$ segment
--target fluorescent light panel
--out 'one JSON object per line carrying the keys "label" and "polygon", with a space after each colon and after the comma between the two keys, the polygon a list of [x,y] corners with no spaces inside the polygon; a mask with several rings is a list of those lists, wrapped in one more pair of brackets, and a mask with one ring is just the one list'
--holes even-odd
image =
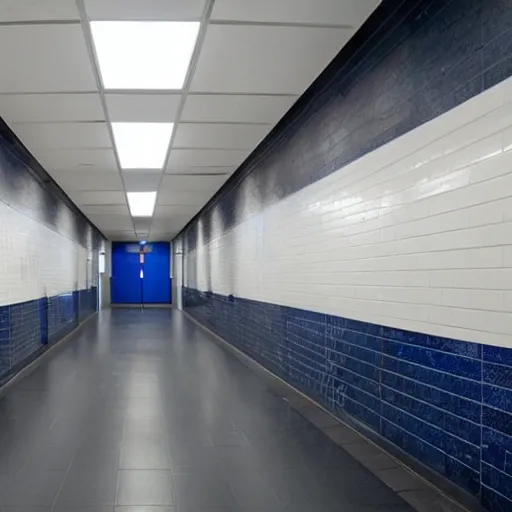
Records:
{"label": "fluorescent light panel", "polygon": [[149,22],[127,21],[92,21],[91,29],[104,87],[108,89],[181,89],[184,83],[198,35],[200,22]]}
{"label": "fluorescent light panel", "polygon": [[152,217],[155,207],[156,198],[157,192],[127,192],[127,196],[130,212],[132,217]]}
{"label": "fluorescent light panel", "polygon": [[136,123],[114,122],[112,125],[115,143],[121,166],[124,169],[161,169],[163,168],[173,129],[173,123]]}

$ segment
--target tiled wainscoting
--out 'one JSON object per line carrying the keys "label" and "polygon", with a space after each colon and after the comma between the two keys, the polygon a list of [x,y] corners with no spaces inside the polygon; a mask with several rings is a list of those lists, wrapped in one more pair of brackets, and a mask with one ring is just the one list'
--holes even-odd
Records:
{"label": "tiled wainscoting", "polygon": [[97,286],[92,288],[0,307],[0,384],[5,382],[50,346],[60,340],[78,326],[80,322],[86,319],[97,310]]}
{"label": "tiled wainscoting", "polygon": [[293,308],[183,288],[184,307],[195,319],[284,379],[335,413],[342,411],[368,426],[415,458],[443,475],[479,499],[484,507],[493,511],[512,510],[512,350],[498,347],[437,337]]}

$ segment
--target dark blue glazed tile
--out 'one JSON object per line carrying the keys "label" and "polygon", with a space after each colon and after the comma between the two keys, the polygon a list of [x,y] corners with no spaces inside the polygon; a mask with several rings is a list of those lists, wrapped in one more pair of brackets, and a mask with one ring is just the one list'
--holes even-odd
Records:
{"label": "dark blue glazed tile", "polygon": [[358,420],[371,427],[376,431],[379,431],[381,418],[380,412],[376,412],[355,401],[346,398],[342,405],[335,403],[334,410],[338,409],[342,410]]}
{"label": "dark blue glazed tile", "polygon": [[381,435],[385,438],[389,440],[416,459],[442,474],[445,474],[445,461],[446,455],[440,450],[430,444],[411,434],[406,428],[402,428],[397,425],[382,418],[381,425]]}
{"label": "dark blue glazed tile", "polygon": [[444,352],[456,354],[481,360],[482,356],[482,348],[481,344],[461,341],[429,335],[428,334],[425,346]]}
{"label": "dark blue glazed tile", "polygon": [[512,437],[512,415],[507,413],[484,405],[482,411],[482,425],[498,431]]}
{"label": "dark blue glazed tile", "polygon": [[382,410],[383,418],[389,421],[451,456],[474,470],[478,470],[480,466],[480,448],[470,444],[455,437],[435,426],[420,420],[413,416],[395,407],[384,403]]}
{"label": "dark blue glazed tile", "polygon": [[498,363],[499,364],[507,365],[512,367],[512,349],[508,348],[494,346],[488,345],[483,345],[483,358],[484,362]]}
{"label": "dark blue glazed tile", "polygon": [[489,384],[498,386],[512,390],[512,365],[511,367],[489,363],[483,363],[483,382]]}
{"label": "dark blue glazed tile", "polygon": [[384,345],[383,349],[385,354],[394,358],[414,363],[430,368],[478,381],[481,379],[481,365],[480,361],[423,348],[397,342],[387,341]]}
{"label": "dark blue glazed tile", "polygon": [[485,7],[482,11],[482,20],[483,44],[486,45],[495,40],[501,37],[504,33],[508,31],[512,25],[512,14],[509,0],[493,0],[493,1],[485,3]]}
{"label": "dark blue glazed tile", "polygon": [[451,457],[447,456],[445,458],[445,471],[444,473],[448,479],[471,493],[472,495],[477,496],[480,491],[480,472],[470,468],[466,465]]}
{"label": "dark blue glazed tile", "polygon": [[477,423],[469,421],[452,413],[434,407],[429,403],[418,400],[414,397],[397,392],[384,386],[382,389],[382,399],[386,402],[408,413],[415,417],[431,424],[450,434],[452,434],[463,440],[471,443],[476,446],[480,446],[481,432],[480,422]]}
{"label": "dark blue glazed tile", "polygon": [[485,485],[481,485],[481,504],[484,508],[493,512],[503,512],[507,511],[512,510],[512,500],[510,500],[501,494],[491,489]]}
{"label": "dark blue glazed tile", "polygon": [[360,389],[365,392],[373,395],[378,398],[380,397],[380,388],[378,383],[356,374],[343,368],[344,367],[333,366],[329,373],[332,378],[333,386],[338,389],[343,388],[348,385]]}
{"label": "dark blue glazed tile", "polygon": [[436,406],[463,418],[470,420],[475,423],[480,423],[481,417],[481,406],[479,402],[473,401],[441,390],[426,384],[392,373],[386,371],[382,371],[382,384],[390,388]]}
{"label": "dark blue glazed tile", "polygon": [[502,388],[483,384],[483,403],[491,406],[500,410],[510,413],[512,413],[512,390]]}
{"label": "dark blue glazed tile", "polygon": [[482,483],[489,488],[499,492],[504,496],[512,496],[512,476],[508,475],[501,471],[489,465],[484,462],[482,465]]}
{"label": "dark blue glazed tile", "polygon": [[368,380],[378,383],[380,379],[380,369],[374,365],[368,364],[360,360],[327,350],[327,366],[333,369],[332,370],[333,374],[335,374],[338,368],[345,369]]}
{"label": "dark blue glazed tile", "polygon": [[499,469],[512,476],[512,437],[486,427],[482,427],[482,460],[492,466]]}
{"label": "dark blue glazed tile", "polygon": [[321,324],[325,325],[326,321],[326,315],[321,313],[294,308],[286,307],[285,309],[285,313],[288,321],[296,321],[301,320],[314,323]]}

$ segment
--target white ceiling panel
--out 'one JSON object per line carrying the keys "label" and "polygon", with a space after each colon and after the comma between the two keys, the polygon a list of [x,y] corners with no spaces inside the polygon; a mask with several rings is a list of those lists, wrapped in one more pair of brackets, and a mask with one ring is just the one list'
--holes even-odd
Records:
{"label": "white ceiling panel", "polygon": [[26,123],[16,124],[11,127],[17,135],[29,149],[33,150],[38,149],[63,149],[96,148],[108,148],[112,146],[106,122],[93,122],[75,123],[71,122],[69,123]]}
{"label": "white ceiling panel", "polygon": [[183,169],[193,167],[236,167],[242,163],[245,158],[249,155],[250,151],[246,150],[232,149],[173,149],[170,154],[168,166],[169,172],[175,169],[183,173]]}
{"label": "white ceiling panel", "polygon": [[339,25],[358,27],[377,6],[381,0],[259,0],[216,0],[212,13],[212,20],[248,21],[255,22],[274,22]]}
{"label": "white ceiling panel", "polygon": [[34,155],[48,172],[63,170],[64,171],[79,171],[84,172],[97,170],[100,171],[118,171],[113,150],[114,149],[70,149],[68,150],[35,150]]}
{"label": "white ceiling panel", "polygon": [[82,172],[71,172],[60,171],[58,172],[53,172],[52,176],[59,184],[63,188],[67,191],[77,191],[122,190],[123,186],[120,177],[118,173],[86,171]]}
{"label": "white ceiling panel", "polygon": [[103,215],[89,214],[88,216],[92,222],[103,230],[127,231],[132,228],[132,222],[130,217],[123,215]]}
{"label": "white ceiling panel", "polygon": [[82,211],[87,214],[96,215],[129,215],[128,205],[85,205],[81,207]]}
{"label": "white ceiling panel", "polygon": [[159,205],[160,199],[158,199],[156,208],[155,209],[155,218],[173,218],[177,217],[190,218],[194,215],[199,211],[199,207],[195,206],[179,206],[163,205]]}
{"label": "white ceiling panel", "polygon": [[160,205],[181,206],[203,206],[208,199],[212,196],[215,191],[211,191],[207,192],[203,191],[195,192],[190,191],[160,190],[158,197],[158,201]]}
{"label": "white ceiling panel", "polygon": [[106,99],[110,120],[114,122],[174,122],[181,97],[180,94],[106,94]]}
{"label": "white ceiling panel", "polygon": [[208,29],[192,83],[192,91],[201,92],[280,94],[302,94],[305,90],[341,49],[355,32],[351,29],[271,26],[261,26],[211,25]]}
{"label": "white ceiling panel", "polygon": [[232,95],[208,95],[194,94],[188,95],[181,118],[182,121],[233,122],[264,123],[274,124],[283,116],[296,100],[298,96]]}
{"label": "white ceiling panel", "polygon": [[106,235],[110,240],[117,241],[138,241],[138,239],[133,230],[116,231],[118,230],[103,230]]}
{"label": "white ceiling panel", "polygon": [[231,167],[215,166],[201,166],[199,167],[182,167],[184,168],[173,167],[169,169],[166,169],[166,174],[181,175],[199,176],[208,175],[231,175],[236,169],[235,165]]}
{"label": "white ceiling panel", "polygon": [[150,218],[144,219],[138,218],[134,220],[134,224],[135,230],[137,233],[144,232],[148,234],[152,219]]}
{"label": "white ceiling panel", "polygon": [[81,205],[122,205],[126,204],[126,198],[123,191],[85,191],[83,192],[73,192],[70,194],[74,201]]}
{"label": "white ceiling panel", "polygon": [[86,11],[89,17],[94,20],[135,20],[139,21],[148,20],[162,20],[177,21],[200,20],[205,4],[205,0],[95,0],[85,0]]}
{"label": "white ceiling panel", "polygon": [[0,92],[51,92],[96,91],[96,84],[80,24],[64,24],[60,25],[23,25],[3,26],[0,31],[0,48],[10,50],[0,52],[0,67],[2,71],[2,78],[0,82]]}
{"label": "white ceiling panel", "polygon": [[76,20],[80,19],[79,13],[74,0],[1,0],[0,5],[0,21],[5,22],[30,21],[53,20]]}
{"label": "white ceiling panel", "polygon": [[128,170],[123,172],[123,178],[125,185],[127,191],[157,191],[161,178],[161,171],[156,172],[148,170],[136,171]]}
{"label": "white ceiling panel", "polygon": [[180,123],[175,136],[173,148],[204,148],[239,149],[254,149],[261,140],[267,135],[271,128],[271,125],[245,124],[224,124],[216,123],[212,124],[190,123]]}
{"label": "white ceiling panel", "polygon": [[91,121],[104,120],[104,114],[99,95],[95,93],[83,94],[35,94],[13,95],[0,95],[0,116],[9,124],[20,122],[45,122],[68,121]]}
{"label": "white ceiling panel", "polygon": [[189,221],[191,217],[182,217],[168,218],[169,219],[161,218],[154,218],[151,227],[151,232],[152,234],[156,232],[161,233],[170,233],[175,232],[179,230]]}
{"label": "white ceiling panel", "polygon": [[204,176],[200,177],[192,176],[179,176],[165,175],[160,189],[163,191],[201,191],[213,193],[215,191],[226,181],[227,176]]}

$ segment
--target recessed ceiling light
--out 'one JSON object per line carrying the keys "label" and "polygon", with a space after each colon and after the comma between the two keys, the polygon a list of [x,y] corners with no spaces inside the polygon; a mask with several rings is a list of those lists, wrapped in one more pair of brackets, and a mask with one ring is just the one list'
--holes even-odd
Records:
{"label": "recessed ceiling light", "polygon": [[162,169],[164,164],[172,133],[173,127],[173,123],[136,123],[114,122],[112,126],[116,148],[120,160],[120,164],[123,169]]}
{"label": "recessed ceiling light", "polygon": [[197,38],[200,22],[155,22],[121,21],[92,21],[91,29],[104,87],[108,89],[181,89],[183,86]]}
{"label": "recessed ceiling light", "polygon": [[130,212],[132,217],[151,217],[154,211],[156,199],[156,192],[127,192],[127,196]]}

